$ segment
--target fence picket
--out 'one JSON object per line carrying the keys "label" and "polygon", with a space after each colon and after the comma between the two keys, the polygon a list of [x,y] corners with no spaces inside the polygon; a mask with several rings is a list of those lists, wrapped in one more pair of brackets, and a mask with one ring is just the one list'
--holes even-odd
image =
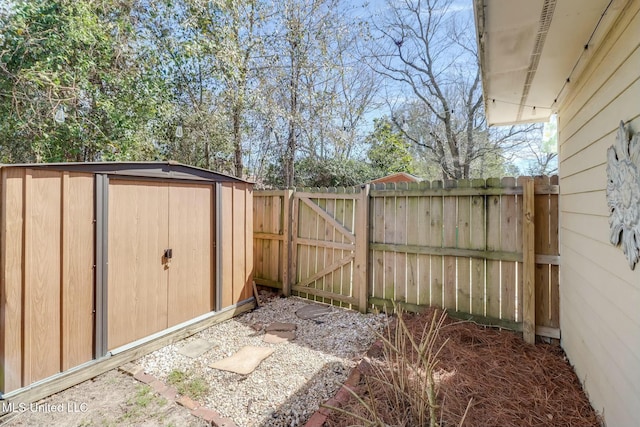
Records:
{"label": "fence picket", "polygon": [[[550,322],[547,326],[554,328],[560,328],[559,297],[559,265],[551,265],[550,284]],[[549,250],[550,254],[559,256],[559,209],[558,194],[550,196],[549,209],[549,239],[550,246]],[[558,185],[559,181],[559,177],[555,175],[550,178],[550,185]]]}
{"label": "fence picket", "polygon": [[[443,198],[443,247],[453,248],[456,247],[457,205],[457,197],[453,196],[448,196]],[[443,260],[444,266],[443,298],[443,305],[446,309],[456,310],[456,287],[457,283],[456,276],[456,257],[452,256],[445,256]],[[457,181],[453,180],[444,180],[444,188],[456,188]]]}
{"label": "fence picket", "polygon": [[[395,270],[395,291],[394,300],[399,301],[406,302],[407,294],[407,254],[403,252],[394,252]],[[394,238],[393,243],[400,244],[407,244],[407,233],[408,221],[406,209],[407,197],[395,197],[395,211],[394,215],[396,220]],[[396,190],[407,190],[408,186],[406,182],[396,183]]]}
{"label": "fence picket", "polygon": [[[267,275],[267,268],[265,268],[263,257],[264,251],[265,240],[263,239],[254,238],[254,266],[255,270],[254,277],[259,278],[263,275]],[[253,207],[254,211],[253,220],[254,233],[264,231],[263,221],[264,213],[264,205],[266,197],[256,197],[254,193],[254,202]]]}
{"label": "fence picket", "polygon": [[[457,311],[469,313],[471,308],[471,288],[470,267],[471,259],[464,257],[457,257]],[[470,249],[471,229],[470,230],[471,216],[471,196],[461,196],[457,198],[457,248]],[[458,180],[458,188],[469,188],[471,184],[469,180]]]}
{"label": "fence picket", "polygon": [[[371,237],[373,243],[384,243],[385,217],[384,213],[385,201],[385,196],[377,196],[371,198],[373,205],[372,211]],[[384,290],[383,286],[384,278],[384,252],[378,250],[372,249],[371,267],[370,270],[373,283],[373,296],[379,298],[384,298]],[[377,184],[380,186],[384,184]]]}
{"label": "fence picket", "polygon": [[[471,224],[470,249],[486,250],[486,198],[483,196],[471,196]],[[485,259],[473,258],[471,262],[471,314],[485,316],[485,281],[486,273],[485,271],[486,263]],[[475,188],[482,188],[486,186],[486,181],[482,179],[474,179],[471,184]]]}
{"label": "fence picket", "polygon": [[[406,207],[407,205],[405,227],[406,243],[412,245],[418,245],[420,236],[419,235],[421,229],[425,228],[423,222],[424,218],[419,211],[420,197],[406,197]],[[417,254],[406,254],[406,297],[405,302],[413,304],[418,304],[419,299],[418,290],[420,286],[420,273]]]}
{"label": "fence picket", "polygon": [[[395,300],[395,286],[396,282],[395,275],[395,252],[385,251],[383,257],[384,279],[383,299]],[[396,205],[395,196],[385,198],[385,205],[384,209],[385,219],[384,243],[394,243],[395,239],[396,223],[395,207]],[[395,183],[388,183],[386,186],[387,189],[395,189]]]}
{"label": "fence picket", "polygon": [[[342,267],[334,272],[334,282],[332,288],[334,293],[344,295],[345,291],[343,288],[343,281],[344,273]],[[345,224],[345,206],[348,201],[345,199],[340,199],[336,198],[335,205],[335,211],[334,213],[335,217],[340,223]],[[335,240],[341,243],[345,243],[346,241],[345,237],[334,228]],[[339,249],[334,252],[335,256],[335,260],[343,258],[345,254],[345,250]],[[340,195],[345,194],[346,190],[343,186],[336,189],[336,194]],[[348,306],[344,303],[340,303],[340,306]]]}
{"label": "fence picket", "polygon": [[[549,199],[549,195],[545,194],[536,194],[534,197],[535,209],[535,227],[537,231],[535,242],[535,254],[552,254],[549,232],[550,228],[549,218],[550,212]],[[536,317],[539,323],[546,325],[550,324],[551,318],[551,313],[550,300],[551,296],[550,287],[550,278],[551,266],[547,264],[538,264],[535,266],[536,284]],[[549,185],[549,177],[543,177],[539,176],[534,179],[534,185]]]}
{"label": "fence picket", "polygon": [[[324,277],[323,290],[329,293],[340,293],[340,287],[336,285],[336,280],[335,273],[333,272]],[[336,238],[336,234],[335,227],[331,226],[332,225],[326,222],[323,232],[323,240],[327,241],[334,242]],[[331,265],[338,259],[335,254],[336,250],[335,248],[325,248],[324,265]],[[324,208],[331,217],[336,218],[335,205],[336,200],[332,198],[324,199]],[[332,187],[327,189],[327,193],[332,194],[336,192],[336,187]],[[335,301],[328,301],[334,305]]]}
{"label": "fence picket", "polygon": [[[518,295],[516,309],[516,320],[521,323],[522,320],[523,306],[523,295],[524,273],[524,266],[523,262],[517,262],[517,287],[516,294]],[[524,204],[523,195],[516,195],[516,216],[517,220],[516,247],[522,250],[523,244],[523,230],[524,210],[523,208]],[[519,177],[516,184],[520,187],[524,186],[529,177]]]}
{"label": "fence picket", "polygon": [[[353,260],[352,262],[341,267],[342,273],[342,279],[341,283],[342,295],[356,296],[353,287],[351,277],[353,273]],[[354,231],[355,229],[355,200],[351,199],[345,199],[344,210],[342,222],[349,230]],[[345,194],[354,194],[354,188],[345,188],[344,190]],[[346,251],[342,251],[342,256],[347,256]],[[351,307],[351,305],[344,304],[343,307]],[[344,242],[348,241],[342,236]]]}
{"label": "fence picket", "polygon": [[[274,280],[279,280],[280,276],[280,260],[279,247],[281,242],[277,240],[273,240],[269,241],[266,241],[266,250],[269,257],[268,266],[269,264],[269,276]],[[268,232],[275,234],[280,234],[281,230],[280,222],[281,220],[281,196],[274,196],[272,197],[267,197],[269,210],[271,211],[271,215],[268,227]]]}
{"label": "fence picket", "polygon": [[[315,264],[318,271],[323,267],[331,264],[327,264],[327,248],[319,246],[317,248]],[[325,230],[328,224],[326,218],[318,217],[317,222],[317,226],[315,232],[316,240],[325,240]],[[328,276],[326,275],[318,279],[312,286],[317,289],[327,291],[326,286],[328,286]],[[322,210],[326,211],[326,198],[321,198],[317,199],[316,203]],[[316,300],[324,303],[331,304],[333,300],[323,297],[318,297],[317,295]],[[328,192],[327,188],[320,187],[318,191],[325,194]]]}
{"label": "fence picket", "polygon": [[[511,261],[501,261],[501,289],[500,293],[501,311],[501,318],[516,321],[516,263]],[[517,251],[516,235],[518,234],[516,212],[516,195],[503,195],[501,198],[501,249],[507,251]],[[516,179],[509,177],[502,179],[502,188],[516,187]]]}
{"label": "fence picket", "polygon": [[[443,247],[443,197],[431,197],[431,210],[430,237],[429,246]],[[443,307],[443,256],[432,256],[430,265],[431,271],[431,306]],[[431,188],[442,188],[442,181],[433,181]]]}
{"label": "fence picket", "polygon": [[[300,203],[301,220],[300,221],[299,236],[303,238],[307,238],[311,237],[311,230],[314,228],[316,219],[311,210],[305,203]],[[300,253],[299,258],[300,262],[299,271],[300,271],[299,278],[300,282],[302,278],[311,276],[316,272],[311,270],[312,250],[314,249],[307,245],[300,245],[299,248]],[[299,296],[316,300],[314,296],[306,293],[300,293]],[[303,188],[302,191],[309,191],[309,188]]]}
{"label": "fence picket", "polygon": [[[430,240],[431,226],[430,228],[431,214],[430,197],[424,196],[419,196],[417,206],[417,218],[421,218],[417,228],[412,231],[417,237],[417,244],[421,246],[427,246]],[[430,264],[431,258],[429,255],[423,255],[421,254],[417,256],[419,274],[418,275],[419,285],[417,290],[418,294],[417,304],[422,305],[429,305],[431,298],[431,268]],[[419,184],[419,189],[430,189],[430,182],[427,181]]]}
{"label": "fence picket", "polygon": [[[500,315],[500,261],[494,260],[487,260],[486,267],[486,284],[485,288],[486,308],[486,316],[498,319]],[[497,251],[501,250],[500,222],[500,195],[492,195],[488,197],[486,219],[487,226],[486,230],[487,240],[486,249],[490,251]],[[487,181],[487,186],[495,188],[500,187],[501,183],[500,179],[490,177]]]}

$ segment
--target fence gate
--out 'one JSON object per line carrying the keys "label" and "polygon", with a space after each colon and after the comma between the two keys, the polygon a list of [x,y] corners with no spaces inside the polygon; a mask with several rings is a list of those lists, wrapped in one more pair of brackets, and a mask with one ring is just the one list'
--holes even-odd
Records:
{"label": "fence gate", "polygon": [[365,311],[367,306],[367,283],[366,278],[368,201],[366,191],[348,193],[343,189],[319,193],[308,192],[304,190],[295,192],[293,198],[292,255],[292,265],[293,279],[292,290],[294,294],[324,302],[350,307],[357,306],[361,311]]}

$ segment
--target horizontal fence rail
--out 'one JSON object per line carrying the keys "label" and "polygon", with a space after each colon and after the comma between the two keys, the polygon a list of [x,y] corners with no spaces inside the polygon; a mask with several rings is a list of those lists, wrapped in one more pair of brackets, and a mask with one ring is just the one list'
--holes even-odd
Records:
{"label": "horizontal fence rail", "polygon": [[[254,254],[256,283],[281,289],[287,294],[305,284],[303,296],[329,303],[361,307],[364,299],[368,309],[389,307],[392,301],[412,311],[419,311],[429,306],[441,307],[457,316],[522,331],[528,341],[533,341],[535,334],[559,339],[559,321],[558,178],[554,176],[492,179],[379,184],[358,189],[317,189],[254,191]],[[366,253],[365,269],[354,270],[354,259]]]}

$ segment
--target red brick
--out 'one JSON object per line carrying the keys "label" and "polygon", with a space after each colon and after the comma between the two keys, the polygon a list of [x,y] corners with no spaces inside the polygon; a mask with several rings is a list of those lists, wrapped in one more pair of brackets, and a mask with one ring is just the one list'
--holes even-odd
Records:
{"label": "red brick", "polygon": [[311,416],[307,422],[304,427],[323,427],[323,426],[327,419],[327,416],[323,414],[318,411]]}
{"label": "red brick", "polygon": [[177,403],[182,406],[190,410],[193,410],[198,408],[202,405],[198,402],[193,400],[187,396],[181,396],[180,398],[176,400]]}
{"label": "red brick", "polygon": [[149,383],[149,386],[156,392],[162,394],[168,387],[164,382],[159,380],[152,381],[154,382]]}
{"label": "red brick", "polygon": [[353,389],[357,386],[360,380],[361,374],[359,370],[357,369],[353,369],[350,375],[347,379],[344,384],[348,386]]}
{"label": "red brick", "polygon": [[[361,374],[358,369],[353,369],[349,376],[343,385],[333,397],[326,401],[324,405],[339,408],[345,403],[348,402],[352,395],[349,389],[354,390],[360,381]],[[321,406],[311,417],[307,422],[304,427],[322,427],[326,421],[331,412],[331,409]]]}
{"label": "red brick", "polygon": [[237,427],[236,425],[231,419],[227,418],[222,418],[222,417],[212,423],[217,427]]}
{"label": "red brick", "polygon": [[207,408],[201,407],[191,410],[191,414],[208,422],[212,422],[220,415],[215,412]]}
{"label": "red brick", "polygon": [[146,384],[149,384],[157,380],[154,376],[147,374],[143,371],[141,371],[134,375],[135,379]]}
{"label": "red brick", "polygon": [[175,400],[175,399],[177,395],[177,390],[175,387],[171,386],[167,386],[165,390],[159,392],[161,396],[169,400]]}
{"label": "red brick", "polygon": [[217,427],[237,427],[231,419],[222,417],[216,411],[203,407],[201,407],[191,411],[191,414],[206,421],[211,423]]}
{"label": "red brick", "polygon": [[[329,407],[338,407],[340,406],[340,402],[336,397],[332,397],[323,404]],[[332,410],[329,408],[324,408],[326,409],[330,411]]]}

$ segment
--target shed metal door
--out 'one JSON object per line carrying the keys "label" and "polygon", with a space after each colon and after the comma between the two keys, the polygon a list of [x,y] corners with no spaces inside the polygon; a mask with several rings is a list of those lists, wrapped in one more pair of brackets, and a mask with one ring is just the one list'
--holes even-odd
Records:
{"label": "shed metal door", "polygon": [[[109,350],[142,338],[211,311],[213,307],[213,220],[212,215],[213,191],[211,186],[189,184],[111,179],[109,186],[107,324]],[[166,249],[173,251],[171,259],[164,258]]]}
{"label": "shed metal door", "polygon": [[213,186],[185,185],[173,184],[169,187],[169,246],[174,254],[167,270],[169,276],[168,299],[168,326],[172,326],[191,319],[213,310],[214,283],[213,266],[214,249],[213,190]]}

